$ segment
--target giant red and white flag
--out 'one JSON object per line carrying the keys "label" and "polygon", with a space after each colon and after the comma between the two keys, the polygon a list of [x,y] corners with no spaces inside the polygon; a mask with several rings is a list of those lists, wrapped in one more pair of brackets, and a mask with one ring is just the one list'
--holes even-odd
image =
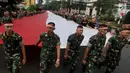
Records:
{"label": "giant red and white flag", "polygon": [[[77,29],[78,24],[72,21],[69,21],[60,16],[54,14],[48,11],[42,14],[35,15],[30,17],[25,17],[21,19],[15,20],[14,23],[14,31],[15,31],[21,35],[22,35],[24,42],[25,45],[32,45],[36,44],[36,41],[37,43],[39,37],[42,32],[46,32],[47,31],[46,26],[47,23],[50,22],[54,22],[56,25],[56,30],[54,32],[59,35],[61,42],[61,48],[65,48],[66,47],[67,39],[69,35],[75,33],[76,31],[76,27]],[[85,37],[81,45],[82,46],[86,46],[88,42],[90,37],[98,33],[98,30],[94,29],[89,29],[91,28],[84,27],[84,31],[83,34]],[[4,32],[4,26],[0,26],[0,32]],[[107,40],[112,36],[108,33],[107,36]],[[0,42],[1,44],[3,43],[1,42]]]}

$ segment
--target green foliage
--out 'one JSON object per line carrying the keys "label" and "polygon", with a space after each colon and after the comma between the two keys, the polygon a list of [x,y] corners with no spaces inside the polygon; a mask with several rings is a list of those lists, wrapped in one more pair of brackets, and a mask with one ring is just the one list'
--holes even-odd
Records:
{"label": "green foliage", "polygon": [[106,14],[105,14],[101,16],[101,20],[108,21],[114,21],[114,15]]}
{"label": "green foliage", "polygon": [[80,8],[80,10],[85,10],[86,8],[86,4],[82,2],[78,2],[71,5],[70,4],[70,0],[67,1],[65,0],[58,1],[54,0],[50,2],[49,1],[51,0],[48,0],[44,6],[44,9],[55,10],[59,10],[61,8],[71,8],[75,9],[76,7],[76,9]]}
{"label": "green foliage", "polygon": [[56,10],[60,9],[61,3],[60,1],[53,1],[49,3],[44,5],[44,9],[52,10]]}
{"label": "green foliage", "polygon": [[118,0],[98,0],[95,4],[97,12],[97,15],[99,15],[100,9],[100,7],[102,7],[101,16],[102,14],[102,19],[106,21],[114,21],[114,15],[117,11],[117,7],[116,4],[118,4]]}
{"label": "green foliage", "polygon": [[38,6],[36,5],[32,5],[28,7],[27,10],[28,11],[34,11],[38,9]]}
{"label": "green foliage", "polygon": [[102,7],[102,14],[109,14],[109,15],[113,13],[117,12],[117,8],[116,4],[118,4],[118,0],[98,0],[95,4],[97,12],[98,15],[100,11],[100,7]]}
{"label": "green foliage", "polygon": [[73,4],[72,3],[71,8],[75,9],[76,7],[76,9],[80,8],[80,10],[85,10],[86,9],[86,5],[82,3],[75,3],[77,4]]}

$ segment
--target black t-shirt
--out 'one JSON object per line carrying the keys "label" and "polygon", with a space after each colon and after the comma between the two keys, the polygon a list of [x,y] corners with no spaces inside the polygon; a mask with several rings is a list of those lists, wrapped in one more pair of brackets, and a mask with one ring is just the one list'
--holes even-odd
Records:
{"label": "black t-shirt", "polygon": [[82,20],[81,24],[82,26],[86,26],[88,24],[88,20]]}
{"label": "black t-shirt", "polygon": [[88,25],[89,27],[94,28],[95,28],[96,23],[89,22]]}

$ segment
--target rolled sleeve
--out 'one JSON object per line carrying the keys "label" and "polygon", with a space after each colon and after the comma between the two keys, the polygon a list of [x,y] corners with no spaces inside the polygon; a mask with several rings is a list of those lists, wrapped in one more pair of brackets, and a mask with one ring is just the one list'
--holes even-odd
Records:
{"label": "rolled sleeve", "polygon": [[43,35],[41,33],[39,39],[41,41],[43,37]]}
{"label": "rolled sleeve", "polygon": [[60,46],[61,44],[60,39],[61,38],[57,37],[57,44],[55,45]]}
{"label": "rolled sleeve", "polygon": [[71,36],[69,36],[67,40],[67,45],[70,45],[72,40]]}
{"label": "rolled sleeve", "polygon": [[17,37],[19,38],[19,44],[22,45],[23,45],[23,41],[22,36]]}
{"label": "rolled sleeve", "polygon": [[87,43],[87,48],[91,48],[95,41],[95,38],[93,37],[92,36],[89,40],[88,45]]}
{"label": "rolled sleeve", "polygon": [[61,42],[57,42],[57,46],[60,46],[61,44]]}
{"label": "rolled sleeve", "polygon": [[41,42],[43,39],[43,38],[48,36],[47,33],[41,33],[39,39]]}
{"label": "rolled sleeve", "polygon": [[87,47],[90,48],[92,47],[92,43],[88,42]]}

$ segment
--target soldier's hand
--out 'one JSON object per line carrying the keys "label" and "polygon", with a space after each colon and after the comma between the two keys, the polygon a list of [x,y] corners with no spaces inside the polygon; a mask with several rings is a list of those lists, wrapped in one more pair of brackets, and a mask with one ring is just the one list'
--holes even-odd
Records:
{"label": "soldier's hand", "polygon": [[86,60],[83,60],[82,63],[85,64],[86,64]]}
{"label": "soldier's hand", "polygon": [[55,66],[57,69],[60,65],[60,62],[61,61],[57,60]]}
{"label": "soldier's hand", "polygon": [[68,57],[68,55],[64,55],[64,59],[67,59]]}
{"label": "soldier's hand", "polygon": [[23,59],[22,62],[23,65],[27,64],[26,63],[26,59]]}

